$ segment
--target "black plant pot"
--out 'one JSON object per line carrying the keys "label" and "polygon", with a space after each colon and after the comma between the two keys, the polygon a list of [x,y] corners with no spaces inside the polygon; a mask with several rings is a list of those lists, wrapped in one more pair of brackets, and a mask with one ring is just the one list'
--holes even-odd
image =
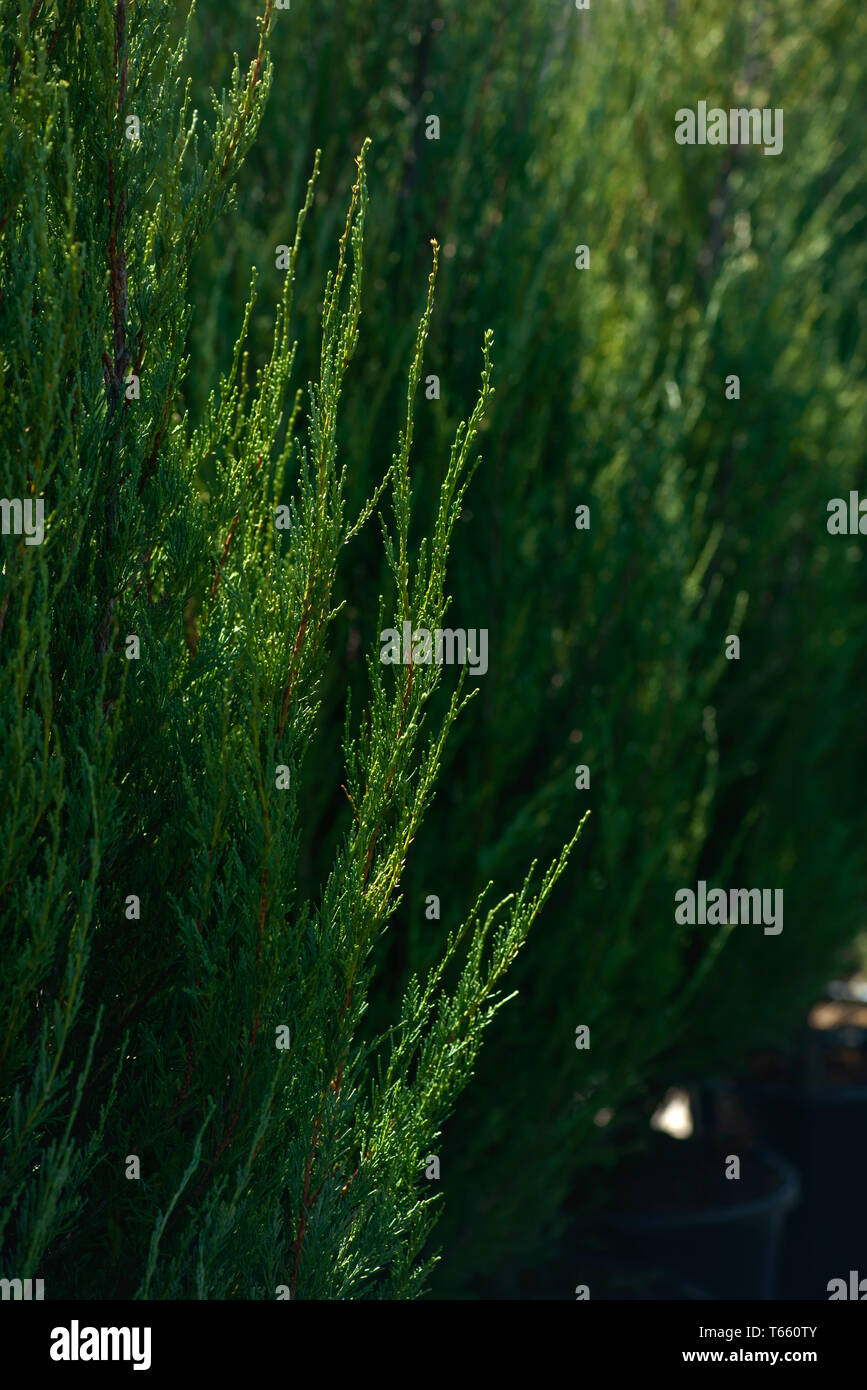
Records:
{"label": "black plant pot", "polygon": [[[618,1251],[625,1256],[663,1265],[718,1299],[764,1300],[775,1296],[781,1239],[787,1215],[800,1196],[798,1175],[782,1157],[762,1148],[751,1153],[752,1162],[764,1166],[767,1190],[757,1196],[748,1196],[741,1200],[721,1199],[702,1208],[648,1205],[644,1210],[617,1210],[608,1219],[608,1226],[616,1234]],[[688,1145],[693,1141],[672,1141]]]}
{"label": "black plant pot", "polygon": [[782,1295],[789,1298],[827,1299],[829,1281],[842,1278],[848,1282],[850,1269],[859,1271],[859,1279],[867,1276],[867,1202],[864,1185],[867,1150],[867,1085],[833,1085],[826,1082],[820,1085],[753,1083],[740,1085],[736,1092],[758,1135],[785,1155],[801,1172],[804,1200],[789,1224],[784,1237]]}

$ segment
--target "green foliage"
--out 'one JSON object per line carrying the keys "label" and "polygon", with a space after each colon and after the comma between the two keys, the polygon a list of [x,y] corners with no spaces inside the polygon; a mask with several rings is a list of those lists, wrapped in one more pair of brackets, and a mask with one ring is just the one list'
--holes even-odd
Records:
{"label": "green foliage", "polygon": [[[859,486],[865,428],[864,19],[841,0],[794,6],[623,0],[578,13],[572,5],[323,0],[290,8],[202,0],[189,27],[191,87],[180,73],[184,21],[166,4],[115,6],[102,0],[85,26],[60,5],[4,6],[0,298],[5,495],[48,498],[45,546],[2,543],[0,718],[8,731],[0,898],[10,972],[4,981],[4,1270],[40,1272],[76,1292],[267,1296],[282,1282],[304,1297],[388,1297],[421,1291],[431,1213],[420,1165],[434,1144],[443,1161],[440,1291],[470,1292],[505,1263],[544,1257],[565,1200],[584,1213],[598,1196],[595,1175],[637,1137],[666,1085],[732,1067],[751,1046],[797,1020],[864,923],[864,541],[827,535],[826,502]],[[385,624],[437,625],[449,550],[450,622],[490,629],[490,667],[470,704],[431,668],[385,670],[369,657]],[[784,152],[674,145],[674,110],[703,101],[784,109]],[[703,877],[712,885],[784,888],[785,931],[677,927],[673,893]],[[504,901],[500,928],[476,904],[489,881],[503,898],[528,861],[555,862],[538,895]],[[562,842],[591,807],[580,858],[555,886]],[[418,300],[434,236],[440,244],[436,314]],[[368,136],[372,202],[347,174]],[[268,1029],[286,1020],[293,1048],[276,1070]],[[512,962],[530,919],[550,890],[544,924]],[[287,541],[271,526],[297,478]],[[491,1018],[504,968],[519,997]],[[219,102],[233,51],[253,57]],[[421,342],[442,398],[421,393]],[[497,395],[491,398],[486,332],[497,338]],[[466,499],[474,431],[486,456]],[[121,1176],[128,1152],[145,1159],[141,1185]],[[123,137],[128,112],[142,119],[141,146]],[[141,924],[123,918],[128,893],[141,896]],[[126,401],[126,373],[139,368],[141,399]],[[262,7],[275,68],[256,42]],[[125,660],[126,633],[140,635],[142,661]],[[741,661],[723,658],[728,634],[740,634]],[[590,270],[575,269],[575,245],[590,246]],[[575,1050],[576,1025],[590,1026],[591,1049]],[[591,507],[591,529],[575,530],[577,505]],[[443,922],[425,917],[431,893],[441,897]]]}
{"label": "green foliage", "polygon": [[[3,1275],[45,1278],[49,1297],[242,1298],[403,1298],[420,1293],[432,1262],[423,1254],[437,1211],[423,1168],[501,1004],[504,977],[565,866],[574,836],[541,878],[489,907],[485,891],[472,894],[435,960],[416,971],[382,1027],[363,1026],[379,963],[376,947],[399,910],[406,858],[431,803],[454,726],[468,702],[462,679],[453,690],[440,665],[383,666],[373,617],[435,628],[447,612],[446,569],[491,392],[491,336],[486,333],[478,396],[446,451],[431,505],[416,506],[410,463],[423,349],[432,321],[437,248],[420,325],[402,355],[410,363],[404,419],[391,463],[359,499],[338,432],[347,372],[359,342],[367,178],[363,147],[333,266],[319,281],[318,350],[306,394],[293,392],[292,310],[303,227],[313,203],[316,171],[307,186],[264,356],[253,371],[246,346],[258,299],[253,285],[234,345],[193,418],[182,397],[190,372],[191,262],[231,200],[233,183],[261,122],[273,70],[265,45],[274,16],[268,0],[246,77],[238,63],[206,129],[191,111],[186,27],[179,37],[173,5],[99,0],[83,23],[69,5],[4,6],[0,108],[0,367],[5,496],[45,500],[45,542],[2,536],[0,717],[6,736],[0,880],[5,969],[0,987],[0,1226]],[[303,768],[324,719],[344,548],[366,537],[379,511],[386,576],[365,612],[366,690],[360,719],[345,705],[341,829],[320,879],[301,873],[302,836],[310,818]]]}
{"label": "green foliage", "polygon": [[[579,1204],[591,1198],[590,1170],[611,1160],[669,1083],[729,1066],[773,1028],[795,1021],[864,921],[863,690],[865,671],[863,540],[827,536],[826,501],[857,486],[867,412],[864,365],[864,67],[867,25],[839,0],[800,5],[704,3],[699,9],[667,0],[575,7],[532,0],[513,13],[490,0],[473,5],[323,0],[278,16],[273,48],[282,75],[248,166],[230,242],[206,246],[193,274],[212,307],[193,335],[201,382],[218,355],[247,260],[267,257],[266,282],[314,146],[322,146],[329,183],[319,187],[320,239],[307,242],[308,288],[317,285],[342,199],[346,152],[370,134],[376,195],[367,237],[366,354],[341,430],[353,489],[366,496],[385,452],[414,324],[411,308],[428,237],[438,237],[444,257],[426,360],[443,384],[440,401],[424,401],[418,449],[424,515],[436,494],[443,447],[467,408],[476,342],[488,324],[496,330],[498,387],[468,525],[458,528],[450,578],[458,620],[490,628],[490,671],[448,754],[443,788],[407,863],[407,895],[373,1012],[384,1017],[407,972],[437,956],[442,928],[424,918],[426,895],[441,892],[446,924],[490,877],[505,884],[525,858],[552,854],[576,815],[593,808],[580,856],[514,974],[520,996],[493,1028],[474,1079],[446,1132],[445,1289],[466,1288],[507,1251],[545,1253],[549,1224],[569,1192]],[[371,538],[363,537],[345,576],[336,647],[344,662],[324,691],[326,740],[317,753],[309,865],[325,863],[345,815],[334,795],[343,689],[360,681],[359,631],[382,576]],[[675,926],[674,892],[704,877],[713,885],[784,888],[783,935]],[[784,152],[674,145],[674,111],[700,101],[784,108]],[[247,12],[203,0],[198,30],[205,71],[241,41]],[[575,506],[591,506],[591,530],[575,531]],[[577,1024],[591,1026],[591,1050],[573,1048]],[[741,636],[741,661],[723,658],[729,633]],[[741,401],[725,399],[725,377],[740,375]],[[591,269],[575,269],[575,245],[591,247]],[[575,790],[577,764],[591,768],[590,791]],[[426,115],[440,117],[441,140],[425,139]],[[297,301],[302,323],[317,312],[311,294]]]}

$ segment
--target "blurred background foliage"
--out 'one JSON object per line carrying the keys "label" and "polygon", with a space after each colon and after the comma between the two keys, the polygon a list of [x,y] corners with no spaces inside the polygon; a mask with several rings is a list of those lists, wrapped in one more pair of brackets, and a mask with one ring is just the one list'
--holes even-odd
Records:
{"label": "blurred background foliage", "polygon": [[[468,1294],[503,1261],[538,1258],[567,1204],[580,1215],[604,1194],[605,1167],[640,1130],[668,1085],[733,1067],[744,1053],[799,1018],[864,926],[865,559],[863,538],[827,535],[827,501],[865,484],[865,152],[867,15],[842,1],[610,0],[578,12],[570,1],[296,0],[274,17],[274,84],[258,140],[241,174],[237,203],[194,262],[192,364],[183,392],[196,413],[228,360],[254,263],[261,289],[250,327],[251,370],[264,360],[283,274],[277,267],[318,148],[323,168],[299,263],[295,303],[301,384],[313,376],[321,287],[334,253],[361,142],[373,138],[361,340],[344,401],[341,442],[355,500],[367,496],[390,454],[434,236],[441,245],[441,267],[424,371],[440,377],[441,398],[417,402],[417,514],[430,514],[456,424],[471,410],[484,329],[494,329],[495,396],[453,558],[451,624],[490,629],[490,669],[452,742],[443,788],[408,859],[400,924],[383,959],[380,1007],[432,957],[485,882],[512,883],[516,865],[553,856],[585,810],[593,811],[576,857],[512,976],[519,993],[492,1027],[476,1076],[442,1138],[441,1293]],[[308,766],[317,815],[305,828],[305,872],[321,873],[347,820],[339,744],[347,689],[363,683],[363,653],[378,646],[379,545],[373,533],[358,539],[342,573],[341,653],[328,693],[329,729]],[[195,102],[203,111],[226,82],[234,51],[249,61],[261,0],[199,0],[193,44]],[[783,934],[674,925],[674,892],[701,877],[718,886],[784,888]],[[697,104],[783,108],[784,150],[775,158],[756,147],[676,146],[673,112]],[[740,635],[740,661],[724,660],[727,635]],[[425,919],[429,894],[441,897],[442,921]],[[575,507],[590,506],[590,530],[575,529]],[[590,1025],[590,1050],[575,1049],[577,1025]],[[728,375],[740,376],[740,401],[725,399]],[[426,139],[427,116],[440,118],[440,140]],[[576,790],[577,765],[590,768],[590,788]],[[575,268],[580,244],[590,247],[590,268]]]}

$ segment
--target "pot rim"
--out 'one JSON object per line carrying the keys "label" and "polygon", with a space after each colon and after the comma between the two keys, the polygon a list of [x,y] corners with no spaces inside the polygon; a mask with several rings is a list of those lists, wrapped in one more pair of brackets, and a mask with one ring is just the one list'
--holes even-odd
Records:
{"label": "pot rim", "polygon": [[772,1096],[776,1098],[789,1098],[814,1104],[837,1104],[843,1101],[867,1103],[867,1083],[860,1085],[833,1084],[813,1086],[800,1082],[770,1082],[751,1081],[739,1083],[738,1088],[745,1096]]}
{"label": "pot rim", "polygon": [[780,1185],[770,1193],[723,1207],[702,1208],[686,1211],[675,1208],[665,1208],[632,1212],[616,1212],[609,1216],[609,1225],[623,1232],[632,1231],[725,1225],[763,1215],[778,1209],[784,1212],[790,1210],[801,1199],[801,1182],[797,1170],[777,1152],[761,1146],[755,1146],[751,1152],[759,1155],[771,1169],[779,1173],[782,1178]]}

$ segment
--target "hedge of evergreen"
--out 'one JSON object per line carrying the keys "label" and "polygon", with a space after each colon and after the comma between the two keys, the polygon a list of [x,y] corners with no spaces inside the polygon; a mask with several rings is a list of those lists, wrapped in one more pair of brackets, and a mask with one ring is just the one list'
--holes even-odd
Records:
{"label": "hedge of evergreen", "polygon": [[[2,542],[0,699],[9,748],[2,811],[3,996],[2,1273],[38,1274],[79,1296],[393,1298],[421,1293],[440,1245],[434,1292],[469,1293],[506,1259],[543,1260],[564,1210],[593,1206],[598,1176],[637,1135],[668,1084],[731,1068],[749,1049],[797,1020],[863,927],[865,600],[863,540],[828,534],[827,502],[861,486],[865,422],[864,72],[867,20],[836,0],[800,7],[628,0],[579,12],[569,3],[319,0],[315,6],[201,0],[190,23],[171,4],[100,0],[88,25],[61,4],[4,9],[0,171],[3,495],[46,497],[45,544]],[[487,674],[381,666],[380,632],[403,621],[489,631]],[[702,101],[783,109],[784,151],[675,144],[674,110]],[[784,930],[678,924],[674,894],[697,884],[784,890]],[[552,867],[510,899],[533,862]]]}

